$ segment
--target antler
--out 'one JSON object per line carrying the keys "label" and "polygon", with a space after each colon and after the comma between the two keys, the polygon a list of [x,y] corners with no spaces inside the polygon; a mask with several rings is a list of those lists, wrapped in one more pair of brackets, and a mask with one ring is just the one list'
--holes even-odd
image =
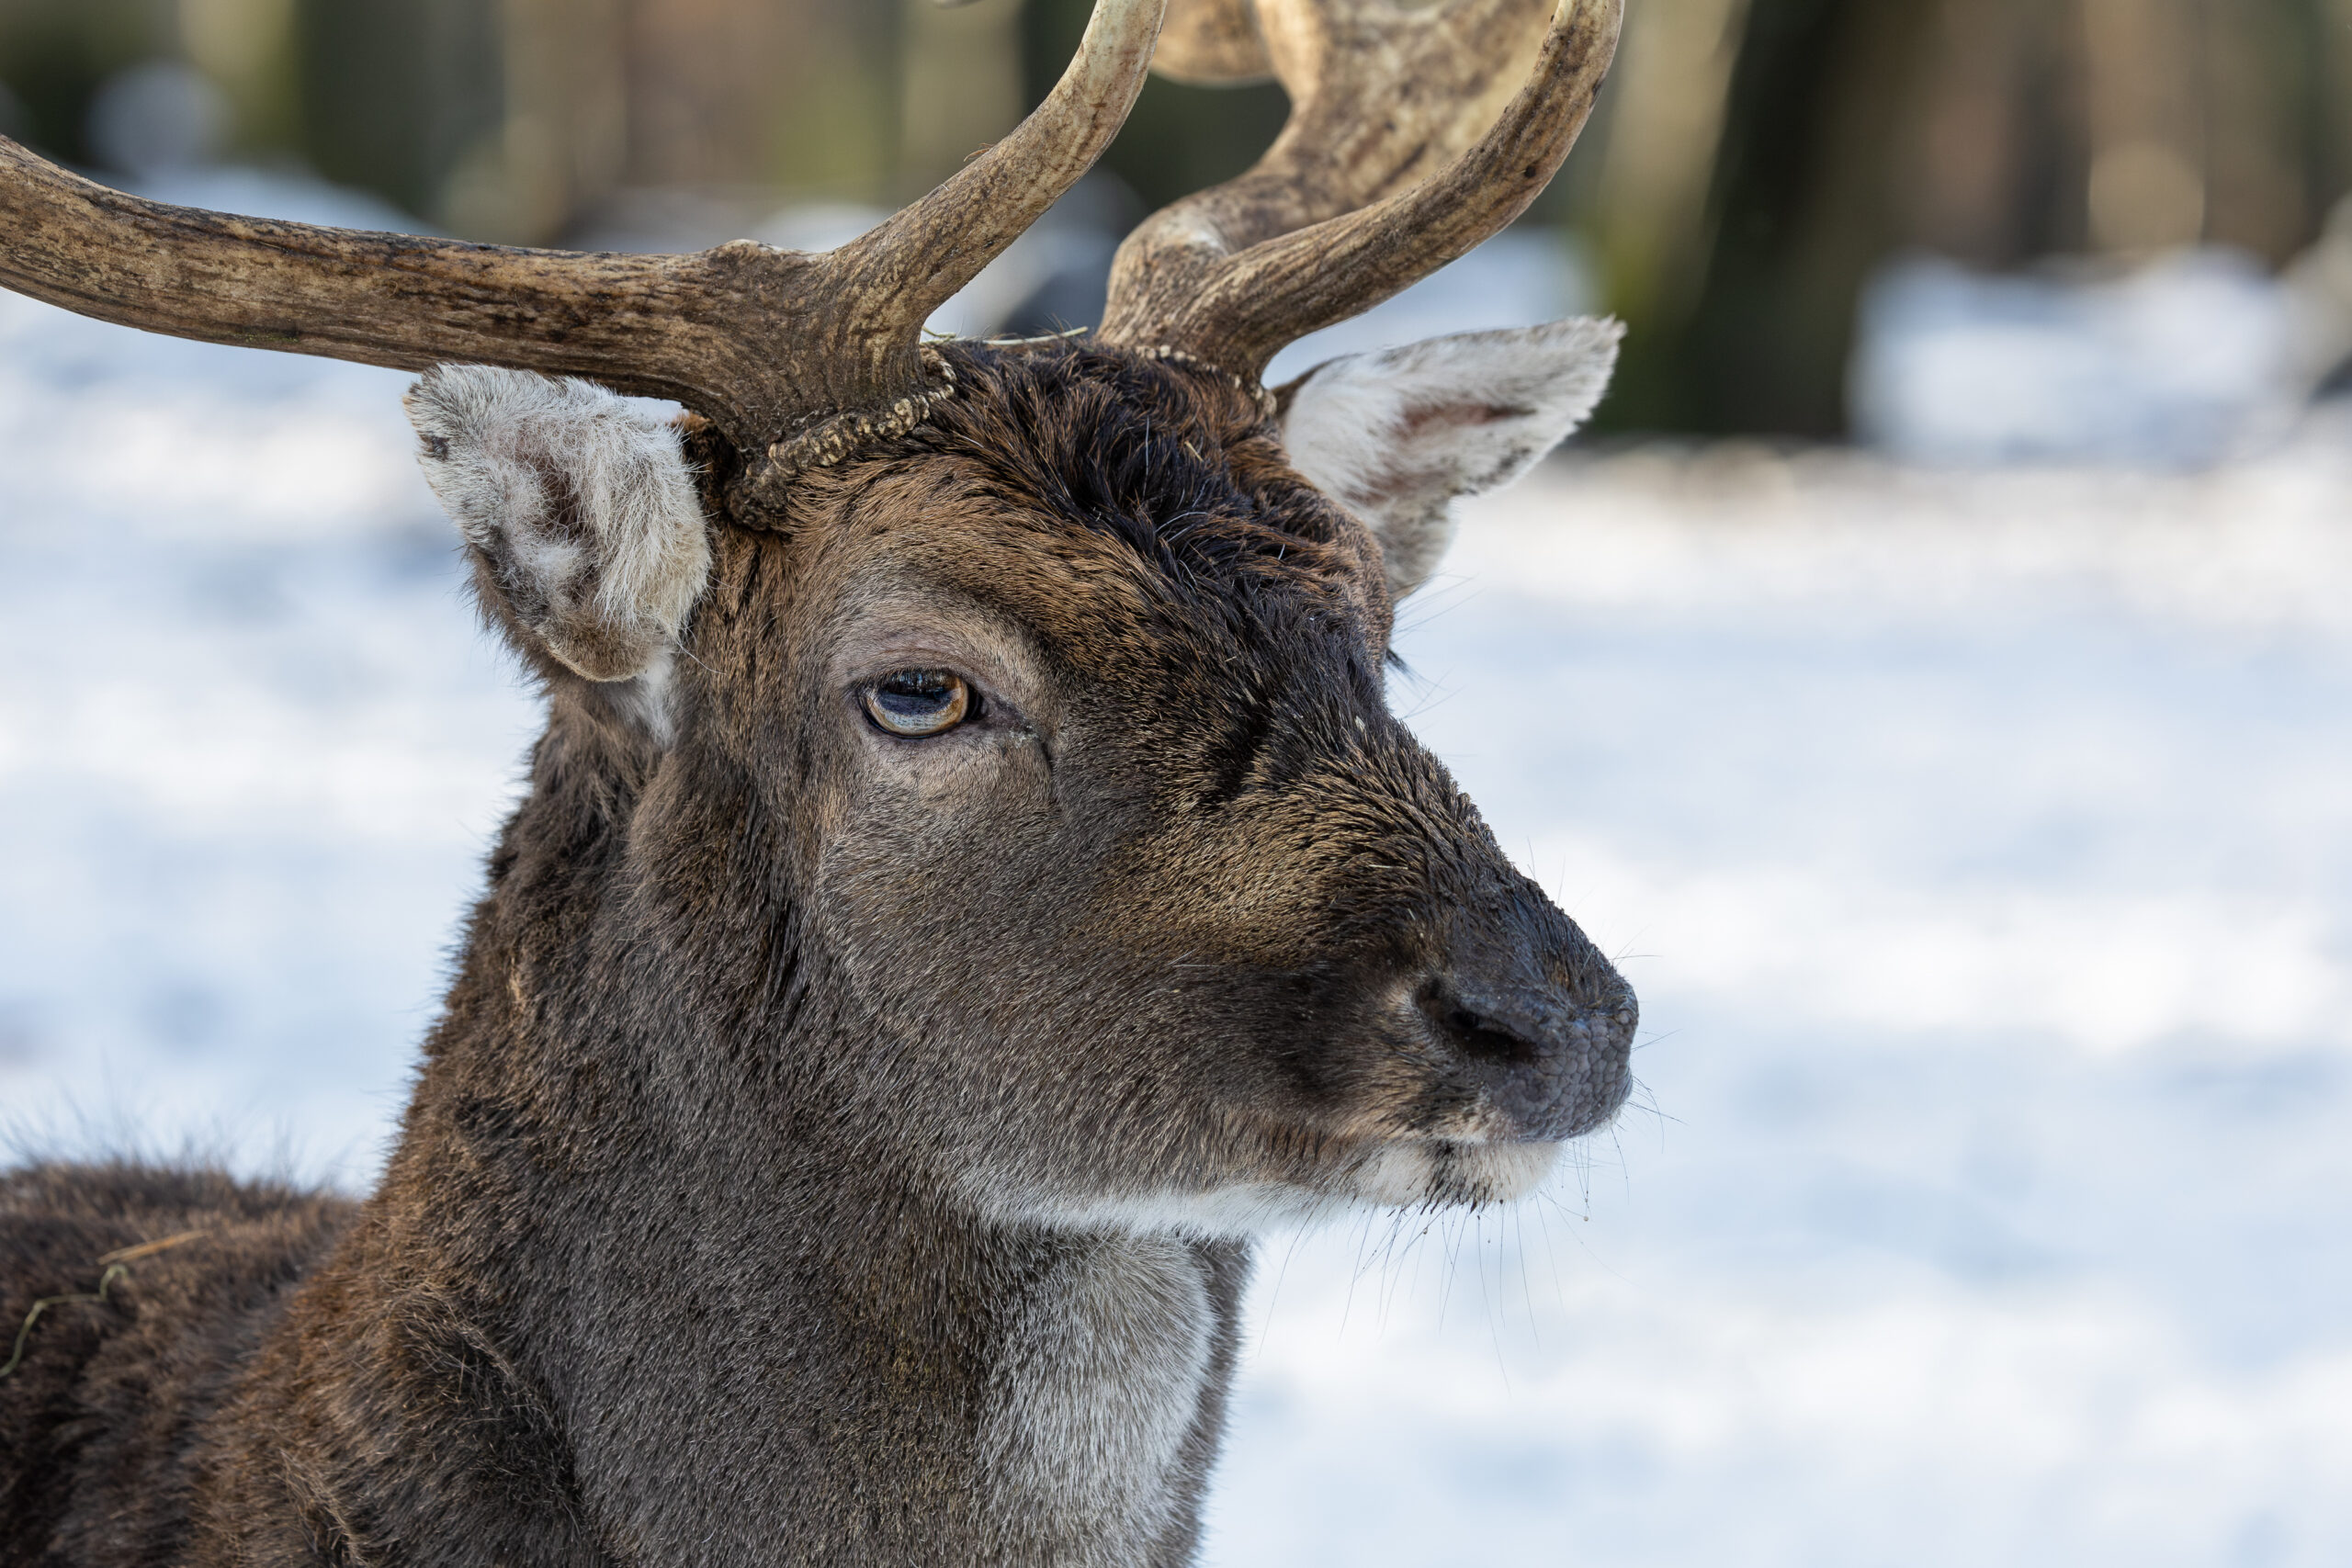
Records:
{"label": "antler", "polygon": [[[1186,79],[1236,79],[1272,72],[1290,93],[1293,112],[1272,149],[1245,175],[1165,208],[1128,237],[1116,256],[1102,337],[1115,344],[1178,352],[1254,379],[1280,348],[1314,330],[1363,310],[1464,254],[1517,217],[1549,181],[1580,132],[1614,52],[1623,0],[1463,0],[1409,8],[1396,0],[1175,0],[1160,68]],[[1524,56],[1549,13],[1532,74],[1511,97],[1510,66]]]}
{"label": "antler", "polygon": [[0,138],[0,286],[111,322],[183,337],[288,350],[413,370],[449,360],[582,376],[626,392],[674,398],[709,417],[741,447],[760,447],[813,414],[880,406],[922,389],[919,340],[924,319],[1032,223],[1086,171],[1119,130],[1147,73],[1165,0],[1098,0],[1078,52],[1053,92],[1020,126],[924,198],[842,250],[814,256],[739,241],[690,255],[586,254],[481,245],[234,217],[142,200],[79,179]]}

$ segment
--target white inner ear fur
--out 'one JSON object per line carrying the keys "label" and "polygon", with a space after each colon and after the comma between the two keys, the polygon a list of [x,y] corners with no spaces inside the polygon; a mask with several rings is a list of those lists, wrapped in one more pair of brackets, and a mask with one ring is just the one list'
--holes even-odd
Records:
{"label": "white inner ear fur", "polygon": [[1399,601],[1433,573],[1453,535],[1451,503],[1456,497],[1495,489],[1516,479],[1587,419],[1607,389],[1624,329],[1614,320],[1585,318],[1532,327],[1457,334],[1326,362],[1292,384],[1282,429],[1292,463],[1301,475],[1358,513],[1381,542],[1391,598]]}
{"label": "white inner ear fur", "polygon": [[707,583],[712,561],[705,523],[676,429],[588,382],[479,367],[442,365],[417,380],[404,402],[423,443],[422,464],[428,483],[479,557],[486,591],[497,594],[516,624],[564,666],[594,682],[657,678],[667,669],[679,628]]}

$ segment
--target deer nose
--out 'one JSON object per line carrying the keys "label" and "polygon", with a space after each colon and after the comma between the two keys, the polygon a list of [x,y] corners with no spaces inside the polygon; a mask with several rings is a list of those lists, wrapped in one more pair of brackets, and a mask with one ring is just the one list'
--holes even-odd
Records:
{"label": "deer nose", "polygon": [[1558,1142],[1591,1131],[1611,1120],[1630,1090],[1629,1055],[1639,1011],[1633,992],[1610,971],[1600,985],[1515,984],[1507,979],[1480,977],[1458,965],[1425,983],[1416,999],[1432,1032],[1454,1056],[1454,1069],[1476,1092],[1497,1123],[1491,1135],[1499,1142]]}

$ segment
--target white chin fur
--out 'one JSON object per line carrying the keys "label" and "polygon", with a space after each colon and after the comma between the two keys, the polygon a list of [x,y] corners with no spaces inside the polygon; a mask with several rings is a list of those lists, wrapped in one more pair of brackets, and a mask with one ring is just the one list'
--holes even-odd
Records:
{"label": "white chin fur", "polygon": [[1476,1201],[1487,1202],[1510,1201],[1530,1195],[1555,1168],[1563,1145],[1553,1143],[1491,1145],[1462,1149],[1458,1169],[1486,1194]]}
{"label": "white chin fur", "polygon": [[1240,1238],[1306,1226],[1373,1209],[1476,1206],[1511,1201],[1531,1193],[1552,1171],[1563,1145],[1556,1144],[1396,1144],[1382,1145],[1351,1171],[1321,1190],[1272,1183],[1242,1185],[1204,1192],[1104,1197],[1057,1202],[987,1205],[1006,1219],[1077,1229]]}
{"label": "white chin fur", "polygon": [[1381,1149],[1363,1169],[1354,1184],[1357,1197],[1378,1206],[1404,1207],[1505,1202],[1525,1196],[1544,1179],[1558,1160],[1560,1144],[1478,1144],[1440,1143],[1391,1145]]}

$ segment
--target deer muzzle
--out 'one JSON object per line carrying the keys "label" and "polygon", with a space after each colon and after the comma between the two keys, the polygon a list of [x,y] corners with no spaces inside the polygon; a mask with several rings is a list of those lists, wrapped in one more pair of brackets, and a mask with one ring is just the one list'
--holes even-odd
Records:
{"label": "deer muzzle", "polygon": [[1524,903],[1498,924],[1519,928],[1511,939],[1463,942],[1414,994],[1418,1010],[1446,1061],[1445,1076],[1457,1089],[1476,1098],[1485,1142],[1555,1144],[1592,1131],[1612,1120],[1630,1089],[1629,1057],[1639,1010],[1634,993],[1577,929],[1531,888]]}

